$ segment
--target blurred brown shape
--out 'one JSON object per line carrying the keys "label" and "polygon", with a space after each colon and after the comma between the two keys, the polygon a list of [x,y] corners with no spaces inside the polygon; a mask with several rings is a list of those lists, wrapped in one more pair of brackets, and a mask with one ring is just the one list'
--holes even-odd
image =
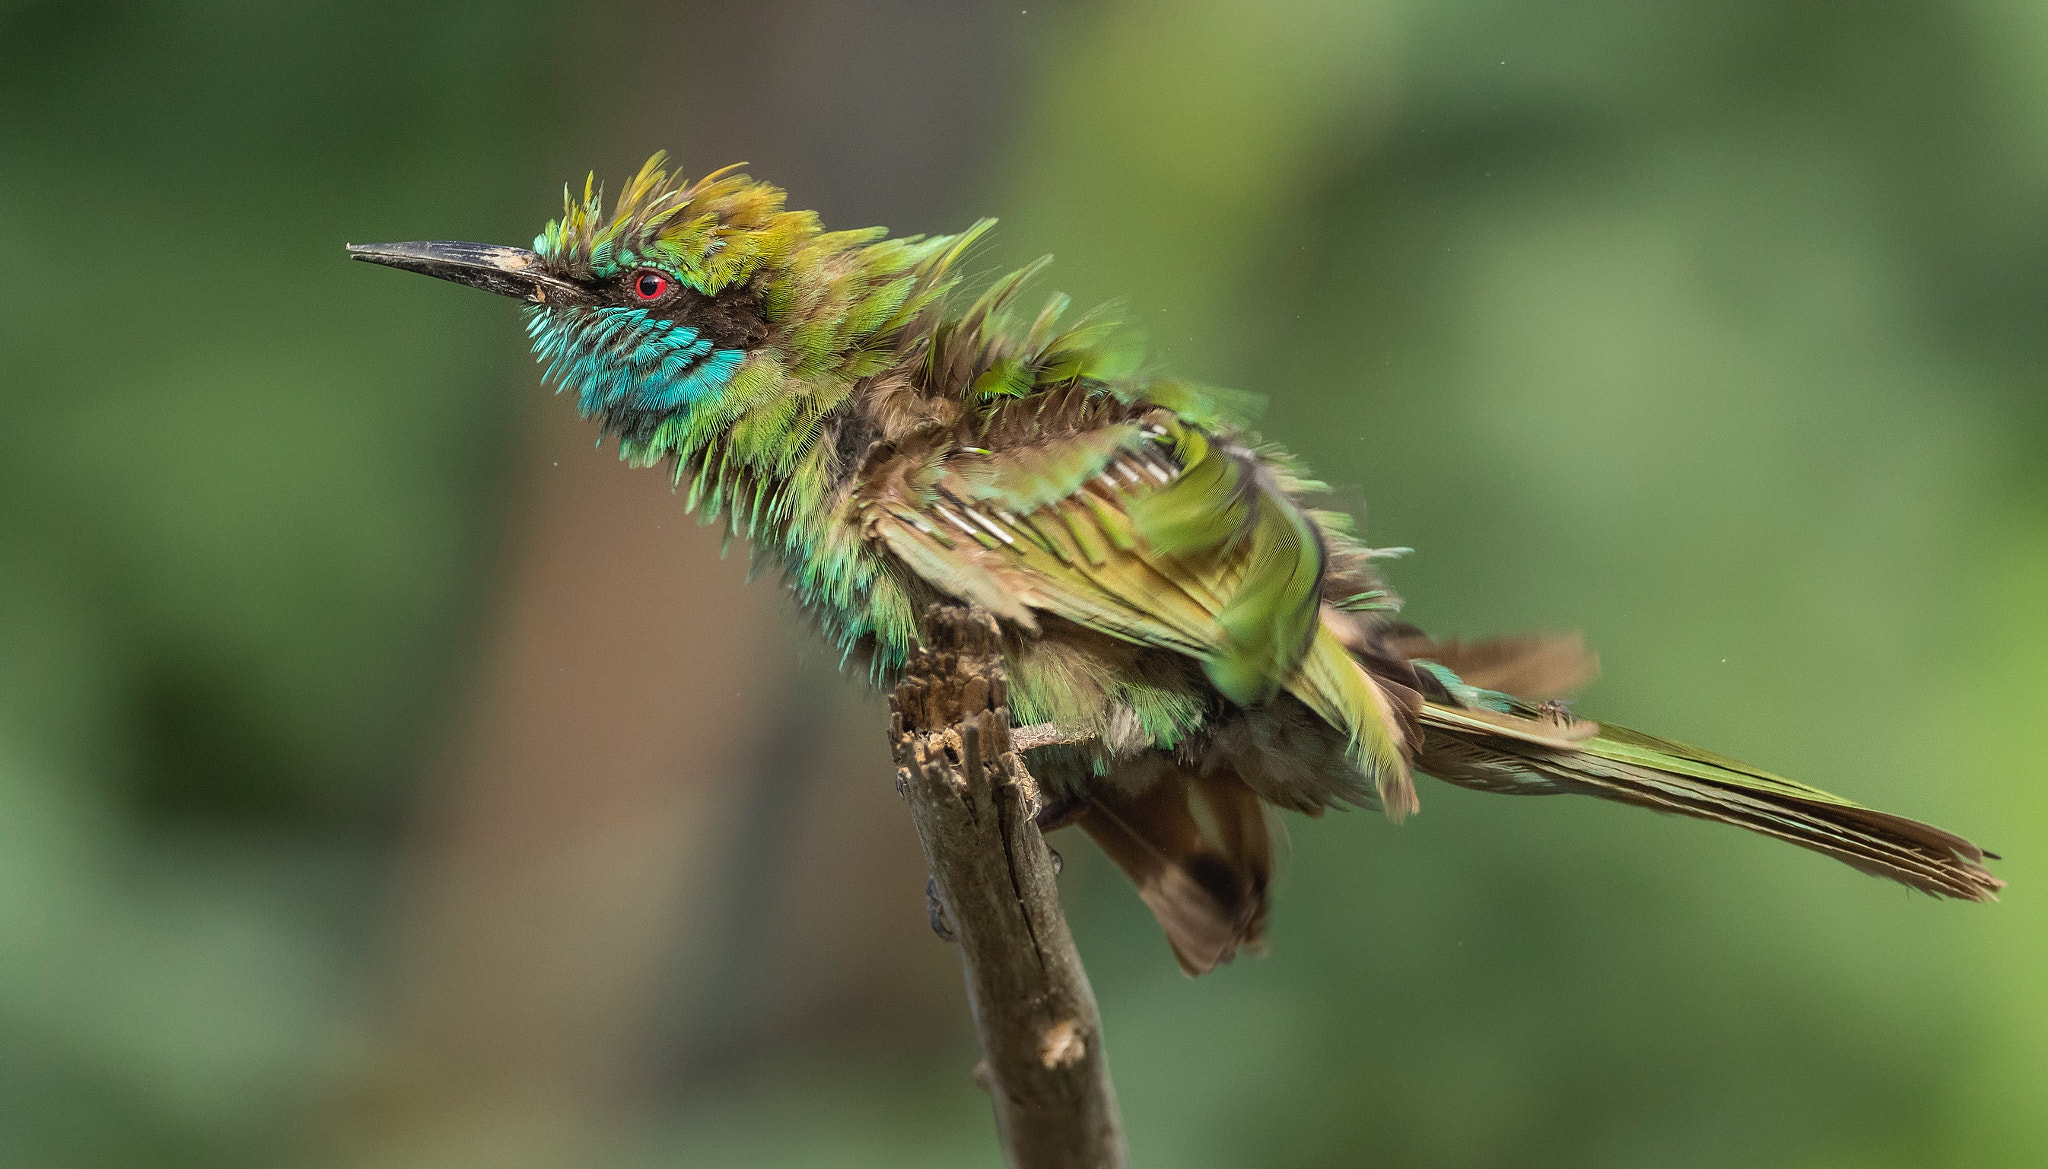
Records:
{"label": "blurred brown shape", "polygon": [[[439,775],[402,884],[394,998],[368,1124],[377,1142],[465,1160],[466,1132],[566,1139],[619,1089],[665,961],[716,878],[779,678],[765,653],[781,602],[771,588],[747,588],[743,561],[718,557],[719,534],[688,522],[661,475],[639,474],[591,451],[586,432],[568,410],[551,410],[521,462],[540,472],[529,477],[498,613],[488,624],[476,699]],[[553,1163],[542,1145],[511,1163]]]}

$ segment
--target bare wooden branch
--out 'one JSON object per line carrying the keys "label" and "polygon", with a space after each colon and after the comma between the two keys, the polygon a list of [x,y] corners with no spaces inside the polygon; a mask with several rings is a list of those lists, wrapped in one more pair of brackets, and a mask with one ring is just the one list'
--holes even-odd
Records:
{"label": "bare wooden branch", "polygon": [[1003,670],[995,623],[987,614],[954,605],[937,605],[928,613],[929,647],[914,655],[892,697],[892,738],[900,790],[909,804],[944,912],[958,943],[984,1062],[975,1071],[990,1093],[1007,1159],[1015,1169],[1124,1169],[1126,1155],[1094,997],[1063,916],[1051,857],[1034,818],[1042,802],[1035,782],[1012,747]]}
{"label": "bare wooden branch", "polygon": [[1092,736],[1067,730],[1054,723],[1043,722],[1012,728],[1010,732],[1011,743],[1014,750],[1021,752],[1043,746],[1085,743],[1093,741]]}

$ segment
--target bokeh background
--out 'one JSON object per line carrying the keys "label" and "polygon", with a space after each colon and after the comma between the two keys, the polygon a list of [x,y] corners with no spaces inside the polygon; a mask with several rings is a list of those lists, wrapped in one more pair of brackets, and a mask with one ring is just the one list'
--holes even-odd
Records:
{"label": "bokeh background", "polygon": [[1000,215],[986,271],[1056,252],[1049,283],[1087,302],[1118,296],[1178,371],[1270,395],[1264,428],[1370,504],[1371,539],[1421,549],[1393,571],[1417,622],[1455,634],[1584,628],[1606,663],[1582,710],[1698,742],[1974,835],[2007,855],[2003,904],[1941,905],[1769,841],[1581,800],[1514,800],[1425,785],[1425,814],[1398,829],[1364,814],[1291,821],[1271,956],[1185,981],[1141,906],[1083,839],[1054,838],[1140,1166],[2038,1166],[2048,1162],[2048,464],[2048,8],[2034,1],[1023,0],[989,3],[72,3],[0,2],[0,1160],[5,1166],[657,1167],[998,1165],[953,954],[927,930],[916,842],[891,789],[879,703],[806,638],[784,594],[683,515],[663,476],[626,471],[540,386],[508,304],[342,260],[344,240],[530,238],[589,167],[616,181],[659,146],[696,171],[744,158],[835,224],[930,232]]}

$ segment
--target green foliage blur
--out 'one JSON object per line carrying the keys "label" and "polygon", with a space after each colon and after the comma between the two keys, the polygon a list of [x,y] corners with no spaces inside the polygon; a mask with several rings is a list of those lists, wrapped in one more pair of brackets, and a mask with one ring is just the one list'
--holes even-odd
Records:
{"label": "green foliage blur", "polygon": [[[1136,1164],[1162,1166],[2034,1167],[2048,1162],[2048,810],[2038,774],[2048,743],[2048,7],[2022,0],[1841,5],[1717,2],[1015,0],[975,25],[1007,63],[948,219],[888,225],[907,233],[1002,217],[989,269],[1055,252],[1052,285],[1086,303],[1121,296],[1163,364],[1270,396],[1264,430],[1364,501],[1370,540],[1419,550],[1392,570],[1413,621],[1448,634],[1584,629],[1606,666],[1581,711],[1713,748],[1974,837],[2006,856],[2002,904],[1942,905],[1775,843],[1584,800],[1512,800],[1424,784],[1424,815],[1397,829],[1363,814],[1292,820],[1270,954],[1193,982],[1179,976],[1144,909],[1082,839],[1060,839],[1073,922],[1100,999]],[[4,1166],[352,1164],[316,1131],[359,1056],[364,1006],[426,759],[450,719],[495,569],[516,427],[546,408],[507,307],[342,262],[345,239],[530,239],[566,178],[688,143],[643,140],[617,72],[691,71],[694,39],[634,44],[626,6],[0,2],[0,1143]],[[952,1000],[932,1004],[936,1039],[892,1049],[786,1043],[731,1077],[684,1072],[648,1081],[579,1165],[998,1165],[999,1158]],[[793,33],[740,6],[701,5],[687,19],[741,28],[735,77]],[[415,1164],[521,1163],[451,1154]]]}

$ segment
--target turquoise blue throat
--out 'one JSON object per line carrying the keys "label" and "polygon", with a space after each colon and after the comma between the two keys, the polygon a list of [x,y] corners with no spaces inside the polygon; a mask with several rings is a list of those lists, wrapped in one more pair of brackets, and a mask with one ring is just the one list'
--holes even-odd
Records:
{"label": "turquoise blue throat", "polygon": [[553,309],[537,306],[528,310],[527,328],[536,359],[545,365],[544,380],[555,382],[558,391],[574,390],[579,412],[587,417],[606,411],[677,411],[728,385],[745,356],[741,349],[717,349],[695,329],[651,315],[646,309],[618,307]]}

